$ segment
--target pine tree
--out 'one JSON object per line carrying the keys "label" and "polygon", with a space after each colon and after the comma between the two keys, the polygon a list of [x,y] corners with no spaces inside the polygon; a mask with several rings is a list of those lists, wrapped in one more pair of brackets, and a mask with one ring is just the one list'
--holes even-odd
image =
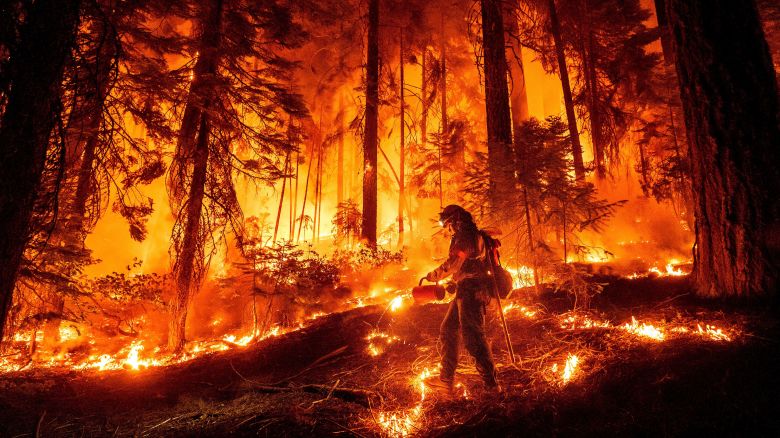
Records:
{"label": "pine tree", "polygon": [[697,291],[701,296],[751,298],[776,296],[778,285],[777,235],[780,204],[774,191],[780,184],[778,145],[780,141],[777,120],[778,104],[775,74],[754,1],[737,4],[726,1],[691,1],[667,0],[667,15],[674,39],[675,55],[689,141],[696,226],[695,265],[693,274]]}
{"label": "pine tree", "polygon": [[3,335],[7,316],[23,252],[29,236],[34,203],[46,160],[50,137],[60,111],[59,100],[61,96],[60,81],[74,42],[79,16],[80,1],[65,2],[38,1],[31,5],[21,28],[16,52],[18,56],[9,62],[7,80],[10,85],[0,123],[0,237],[0,259],[4,260],[0,269],[0,340]]}

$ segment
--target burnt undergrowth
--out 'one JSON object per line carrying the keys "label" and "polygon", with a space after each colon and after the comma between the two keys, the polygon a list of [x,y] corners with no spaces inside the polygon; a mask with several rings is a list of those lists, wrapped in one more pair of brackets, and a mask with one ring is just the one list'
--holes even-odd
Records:
{"label": "burnt undergrowth", "polygon": [[[308,436],[325,435],[370,436],[405,433],[429,436],[641,435],[746,434],[778,436],[780,423],[775,412],[780,400],[779,354],[780,325],[773,311],[697,300],[690,292],[685,278],[601,279],[606,285],[588,310],[572,311],[572,301],[564,294],[548,292],[532,297],[529,291],[515,291],[506,314],[518,362],[510,365],[494,308],[489,311],[489,334],[504,391],[502,395],[484,394],[471,359],[463,352],[456,393],[452,398],[428,389],[423,400],[418,376],[426,370],[435,376],[438,326],[447,308],[444,304],[409,306],[395,313],[376,305],[324,316],[305,328],[240,349],[212,354],[179,365],[138,371],[78,372],[55,369],[35,369],[0,376],[0,436]],[[368,335],[377,332],[391,337],[376,339],[376,355],[370,354]],[[663,341],[646,337],[641,330],[651,331],[644,323],[662,331]],[[564,379],[564,366],[573,356],[578,359],[568,379]]]}

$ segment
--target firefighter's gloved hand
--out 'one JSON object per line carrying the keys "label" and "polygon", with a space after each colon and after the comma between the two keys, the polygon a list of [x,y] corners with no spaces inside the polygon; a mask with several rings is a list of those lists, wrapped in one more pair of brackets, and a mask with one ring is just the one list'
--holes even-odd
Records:
{"label": "firefighter's gloved hand", "polygon": [[433,271],[426,274],[425,279],[426,280],[430,282],[435,282],[437,281],[435,275]]}

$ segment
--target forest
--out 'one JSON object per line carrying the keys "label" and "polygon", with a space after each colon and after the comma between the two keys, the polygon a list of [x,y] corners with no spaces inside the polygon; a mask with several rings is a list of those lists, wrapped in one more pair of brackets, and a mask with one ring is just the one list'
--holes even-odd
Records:
{"label": "forest", "polygon": [[[780,312],[780,168],[780,2],[763,0],[6,0],[0,2],[0,436],[323,436],[780,435]],[[457,204],[484,232],[485,294],[480,324],[499,386],[483,386],[484,371],[462,312],[455,320],[466,346],[449,390],[442,392],[446,319],[463,307],[466,279],[427,282],[436,268],[466,254],[454,250],[461,232],[447,214]]]}

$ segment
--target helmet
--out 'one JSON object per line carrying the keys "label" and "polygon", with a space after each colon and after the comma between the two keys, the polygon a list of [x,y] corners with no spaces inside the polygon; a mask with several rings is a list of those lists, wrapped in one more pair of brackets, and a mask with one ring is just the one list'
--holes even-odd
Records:
{"label": "helmet", "polygon": [[443,225],[448,222],[462,221],[466,219],[470,218],[471,215],[464,209],[458,205],[452,204],[447,206],[440,212],[439,217],[439,222]]}

